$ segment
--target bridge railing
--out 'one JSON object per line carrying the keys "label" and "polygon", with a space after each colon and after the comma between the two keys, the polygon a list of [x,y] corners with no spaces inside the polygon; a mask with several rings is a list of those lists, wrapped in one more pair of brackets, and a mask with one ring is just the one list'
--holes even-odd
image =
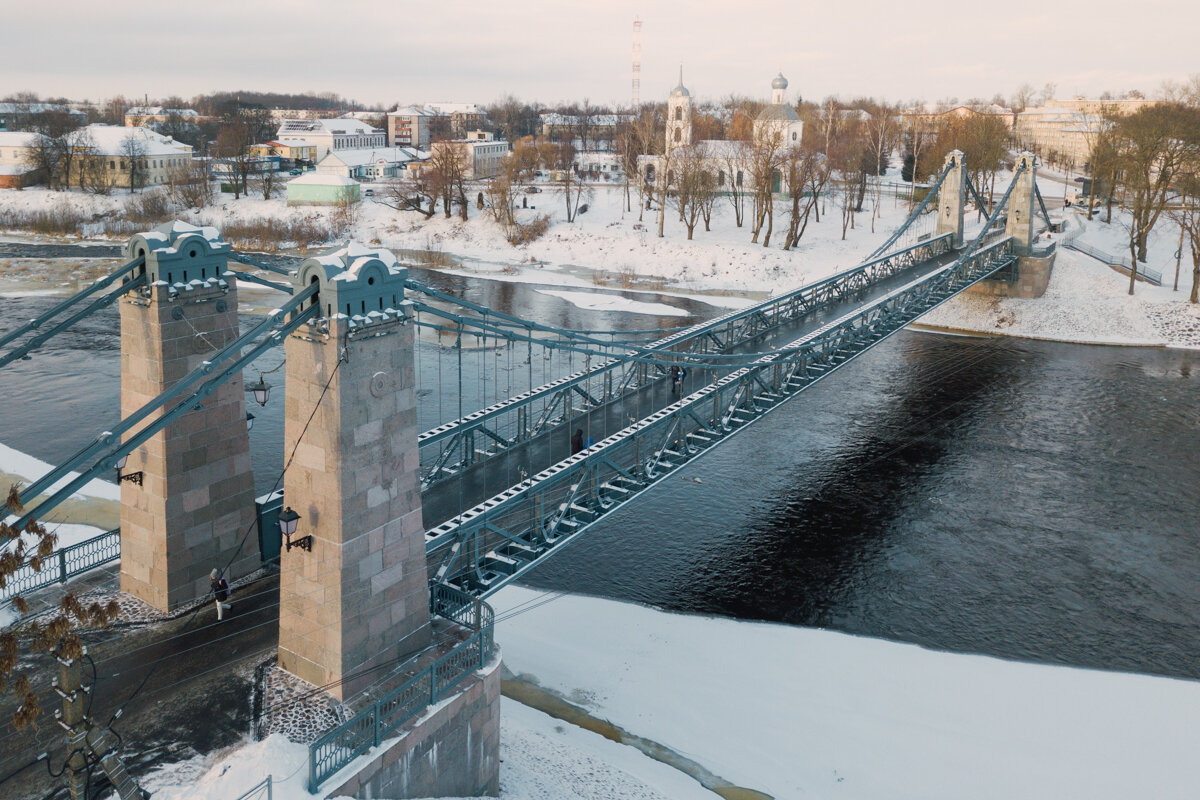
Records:
{"label": "bridge railing", "polygon": [[120,529],[114,529],[75,544],[58,549],[42,561],[40,570],[36,569],[28,562],[6,578],[4,587],[0,587],[0,601],[56,583],[65,583],[72,577],[120,558]]}
{"label": "bridge railing", "polygon": [[734,372],[494,496],[426,532],[427,559],[437,581],[453,583],[468,592],[484,598],[539,564],[548,555],[569,545],[594,524],[748,424],[972,284],[987,277],[1015,260],[1011,237],[962,255],[956,262],[889,293],[804,336],[776,352]]}
{"label": "bridge railing", "polygon": [[[425,486],[452,475],[476,461],[478,453],[504,448],[538,434],[547,427],[572,416],[572,406],[586,408],[613,399],[661,376],[636,359],[637,352],[606,360],[418,435],[422,466],[422,479]],[[658,340],[640,351],[701,353],[726,350],[802,316],[823,304],[842,299],[908,267],[950,252],[953,236],[944,234],[869,260],[857,266],[744,309],[738,309]]]}
{"label": "bridge railing", "polygon": [[375,747],[426,708],[436,703],[471,673],[484,667],[494,653],[494,612],[488,604],[451,586],[435,585],[431,588],[430,613],[473,629],[470,636],[397,688],[378,699],[372,705],[337,727],[319,736],[309,746],[309,792],[317,793],[321,784],[355,759]]}

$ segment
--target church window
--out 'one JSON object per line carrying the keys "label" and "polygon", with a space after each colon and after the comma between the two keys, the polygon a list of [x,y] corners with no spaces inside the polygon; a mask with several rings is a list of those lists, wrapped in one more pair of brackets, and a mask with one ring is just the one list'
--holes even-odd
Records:
{"label": "church window", "polygon": [[736,186],[743,186],[743,170],[738,170],[736,176]]}
{"label": "church window", "polygon": [[796,132],[792,132],[791,139],[792,137],[792,141],[796,141],[797,139],[797,134]]}
{"label": "church window", "polygon": [[722,188],[725,184],[725,174],[723,170],[718,171],[718,186]]}
{"label": "church window", "polygon": [[681,128],[676,128],[674,132],[674,142],[681,142]]}
{"label": "church window", "polygon": [[667,180],[668,184],[672,184],[675,180],[674,171],[669,169],[667,175]]}
{"label": "church window", "polygon": [[682,120],[682,107],[676,107],[675,112],[675,120],[679,121]]}

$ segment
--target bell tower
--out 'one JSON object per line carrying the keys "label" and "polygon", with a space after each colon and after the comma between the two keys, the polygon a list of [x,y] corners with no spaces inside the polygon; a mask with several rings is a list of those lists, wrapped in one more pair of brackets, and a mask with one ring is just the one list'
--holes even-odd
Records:
{"label": "bell tower", "polygon": [[680,71],[679,83],[672,91],[668,100],[668,117],[666,125],[666,148],[668,152],[676,147],[685,147],[691,144],[691,125],[692,102],[689,91],[685,88],[682,82],[682,65]]}

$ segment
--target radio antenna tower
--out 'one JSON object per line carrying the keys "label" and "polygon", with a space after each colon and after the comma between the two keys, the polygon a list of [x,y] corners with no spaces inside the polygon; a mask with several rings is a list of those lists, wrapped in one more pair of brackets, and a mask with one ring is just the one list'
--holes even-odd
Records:
{"label": "radio antenna tower", "polygon": [[635,113],[640,105],[640,82],[641,60],[641,33],[642,23],[639,17],[635,17],[633,24],[632,57],[632,84],[631,101],[632,109]]}

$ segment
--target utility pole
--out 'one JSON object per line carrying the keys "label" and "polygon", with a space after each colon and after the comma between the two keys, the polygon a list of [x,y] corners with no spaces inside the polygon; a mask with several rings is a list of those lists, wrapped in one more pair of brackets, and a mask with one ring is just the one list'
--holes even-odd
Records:
{"label": "utility pole", "polygon": [[62,700],[62,710],[56,713],[57,722],[65,729],[69,755],[66,764],[69,797],[73,800],[87,800],[89,754],[96,759],[121,800],[143,800],[149,796],[129,773],[118,753],[116,737],[106,728],[95,727],[84,712],[83,697],[95,687],[82,687],[82,657],[87,654],[85,647],[79,657],[71,659],[56,654],[60,672],[54,683],[54,689]]}

